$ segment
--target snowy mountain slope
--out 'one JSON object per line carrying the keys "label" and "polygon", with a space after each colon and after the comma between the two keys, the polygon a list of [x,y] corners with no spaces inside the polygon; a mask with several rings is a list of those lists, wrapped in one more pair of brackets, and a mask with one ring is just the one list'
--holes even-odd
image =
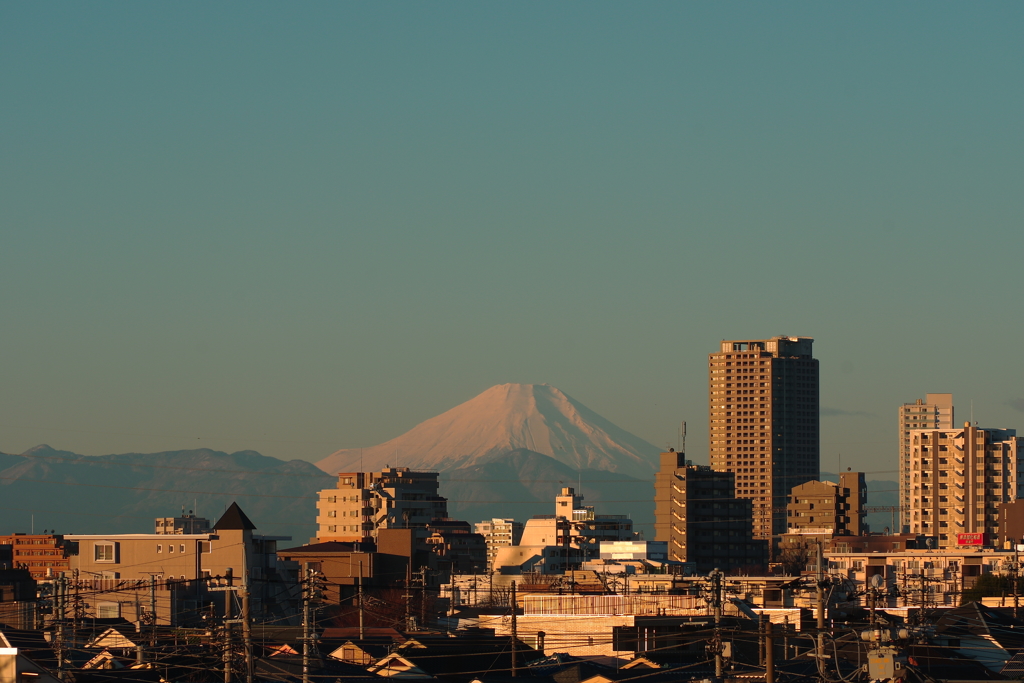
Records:
{"label": "snowy mountain slope", "polygon": [[517,449],[525,449],[549,456],[575,470],[589,469],[632,473],[638,476],[648,476],[653,472],[658,452],[656,447],[620,428],[556,388],[548,385],[506,384],[492,387],[470,400],[422,423],[399,437],[371,448],[339,450],[315,464],[330,474],[360,469],[368,471],[391,465],[444,472],[481,464]]}

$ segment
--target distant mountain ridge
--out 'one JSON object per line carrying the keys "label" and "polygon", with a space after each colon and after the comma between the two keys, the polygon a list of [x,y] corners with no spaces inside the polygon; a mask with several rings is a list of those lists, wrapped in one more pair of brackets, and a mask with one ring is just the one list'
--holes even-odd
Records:
{"label": "distant mountain ridge", "polygon": [[248,450],[229,454],[208,449],[185,450],[148,454],[133,453],[99,456],[85,456],[40,445],[19,455],[0,453],[0,516],[2,533],[29,532],[34,522],[35,530],[55,529],[60,533],[152,533],[154,518],[180,515],[182,508],[194,510],[214,522],[231,502],[237,502],[263,534],[290,535],[297,542],[306,542],[315,531],[315,504],[317,491],[332,486],[335,479],[305,460],[284,461]]}
{"label": "distant mountain ridge", "polygon": [[587,469],[653,475],[659,449],[614,424],[556,388],[546,384],[504,384],[492,387],[473,398],[418,425],[404,434],[376,446],[360,449],[341,449],[317,462],[317,466],[331,474],[358,469],[361,461],[363,471],[378,470],[388,465],[443,472],[478,465],[515,450],[524,449],[550,457],[575,470]]}

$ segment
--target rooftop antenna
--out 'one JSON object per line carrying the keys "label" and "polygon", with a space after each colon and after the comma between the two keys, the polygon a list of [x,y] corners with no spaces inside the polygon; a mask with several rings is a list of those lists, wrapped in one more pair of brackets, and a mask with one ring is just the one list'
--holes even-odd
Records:
{"label": "rooftop antenna", "polygon": [[686,426],[686,422],[682,420],[679,435],[679,440],[677,444],[677,451],[685,453]]}

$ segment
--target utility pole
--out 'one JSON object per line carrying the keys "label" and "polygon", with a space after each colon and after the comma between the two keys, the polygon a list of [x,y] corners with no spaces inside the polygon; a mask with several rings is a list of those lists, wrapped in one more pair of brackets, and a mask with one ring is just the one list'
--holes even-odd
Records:
{"label": "utility pole", "polygon": [[224,683],[231,683],[232,667],[231,618],[232,620],[233,594],[233,568],[226,568],[227,589],[225,593],[224,620],[224,626],[223,677]]}
{"label": "utility pole", "polygon": [[411,600],[412,598],[411,591],[412,569],[412,557],[408,557],[407,568],[405,598],[405,621],[407,630],[412,630]]}
{"label": "utility pole", "polygon": [[151,639],[151,647],[155,647],[157,639],[157,626],[156,591],[156,576],[151,573],[150,584],[150,610],[152,622]]}
{"label": "utility pole", "polygon": [[819,665],[824,666],[823,660],[825,656],[824,649],[825,607],[823,560],[823,553],[821,541],[819,539],[816,544],[816,572],[817,594],[817,650],[816,655],[819,659]]}
{"label": "utility pole", "polygon": [[310,562],[304,563],[305,574],[302,593],[303,607],[302,617],[303,639],[302,683],[310,683],[310,661],[311,621],[310,617],[311,607],[312,579],[312,571]]}
{"label": "utility pole", "polygon": [[57,660],[58,672],[57,679],[64,681],[64,676],[63,670],[64,664],[65,642],[65,622],[66,577],[64,572],[61,573],[57,580],[56,600],[57,614]]}
{"label": "utility pole", "polygon": [[1019,574],[1019,570],[1020,566],[1019,561],[1019,550],[1020,546],[1014,539],[1014,558],[1012,566],[1012,572],[1014,607],[1014,618],[1019,619],[1019,592],[1018,588]]}
{"label": "utility pole", "polygon": [[364,622],[363,582],[363,561],[360,559],[359,566],[359,574],[357,591],[358,599],[359,632],[359,638],[361,641],[365,639]]}
{"label": "utility pole", "polygon": [[427,620],[426,615],[426,597],[427,585],[426,574],[427,570],[426,567],[421,567],[420,574],[420,586],[421,590],[420,597],[420,621],[419,619],[420,628],[425,628]]}
{"label": "utility pole", "polygon": [[769,616],[766,620],[765,629],[765,683],[775,683],[774,634],[774,625]]}
{"label": "utility pole", "polygon": [[79,569],[73,569],[73,588],[74,592],[72,600],[72,631],[71,642],[77,646],[77,632],[81,610],[79,573]]}
{"label": "utility pole", "polygon": [[714,620],[715,626],[712,644],[715,664],[715,683],[720,683],[722,679],[724,666],[723,655],[723,645],[721,641],[721,630],[720,626],[722,614],[723,592],[723,573],[716,568],[708,575],[711,581],[712,593],[711,600],[714,613]]}
{"label": "utility pole", "polygon": [[254,675],[253,666],[251,628],[251,608],[249,582],[249,573],[247,569],[243,573],[242,581],[243,582],[239,592],[240,596],[242,617],[242,628],[245,664],[246,683],[253,683],[253,677]]}
{"label": "utility pole", "polygon": [[517,677],[517,614],[516,607],[517,603],[516,592],[516,582],[512,580],[511,587],[511,677]]}

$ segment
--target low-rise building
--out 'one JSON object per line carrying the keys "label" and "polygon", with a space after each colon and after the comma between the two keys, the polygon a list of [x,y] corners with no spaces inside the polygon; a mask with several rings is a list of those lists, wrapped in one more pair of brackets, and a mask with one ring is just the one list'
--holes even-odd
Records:
{"label": "low-rise building", "polygon": [[487,571],[487,547],[483,535],[473,532],[468,522],[450,519],[435,519],[426,527],[430,535],[424,540],[437,558],[437,567],[445,574],[459,573],[472,574]]}
{"label": "low-rise building", "polygon": [[524,527],[522,523],[510,518],[494,518],[479,522],[474,525],[474,531],[483,536],[486,543],[488,568],[493,568],[494,560],[499,548],[517,545],[521,542]]}
{"label": "low-rise building", "polygon": [[433,519],[447,518],[447,499],[438,495],[438,473],[413,471],[404,467],[391,467],[378,472],[351,472],[339,474],[336,488],[319,491],[316,541],[363,542],[376,538],[378,529],[391,528],[425,528]]}
{"label": "low-rise building", "polygon": [[323,575],[325,598],[329,604],[339,604],[350,598],[357,592],[360,585],[364,588],[384,588],[404,585],[408,574],[409,556],[377,552],[374,544],[360,544],[333,542],[325,542],[278,550],[278,557],[295,570],[294,581],[301,578],[306,567]]}
{"label": "low-rise building", "polygon": [[[1014,559],[1014,552],[989,549],[948,549],[920,549],[891,552],[829,552],[825,558],[829,575],[842,578],[854,588],[855,602],[866,607],[873,590],[877,592],[877,606],[900,607],[918,606],[929,607],[959,604],[962,593],[973,586],[984,574],[1008,572]],[[876,590],[872,584],[872,580],[879,582]]]}
{"label": "low-rise building", "polygon": [[171,517],[157,518],[155,521],[155,533],[167,535],[180,534],[198,534],[211,532],[211,521],[205,518],[196,516],[191,510],[186,514],[183,509],[181,516],[177,517]]}
{"label": "low-rise building", "polygon": [[34,534],[14,533],[0,537],[0,545],[10,546],[10,556],[11,568],[26,568],[35,580],[49,579],[69,570],[70,565],[64,545],[64,536],[55,534]]}
{"label": "low-rise building", "polygon": [[81,601],[77,606],[85,616],[101,618],[119,617],[145,623],[180,625],[199,621],[214,595],[209,589],[228,582],[229,572],[235,585],[248,581],[252,614],[256,617],[283,618],[294,614],[294,587],[285,581],[277,557],[277,543],[291,537],[254,534],[255,526],[234,502],[207,534],[106,534],[66,535],[71,570],[78,575],[68,592]]}
{"label": "low-rise building", "polygon": [[766,565],[768,557],[768,541],[753,537],[753,504],[750,498],[737,498],[735,494],[735,474],[689,463],[682,452],[669,451],[661,454],[661,467],[655,478],[655,519],[656,539],[667,543],[669,560],[684,563],[694,563],[696,572],[704,574],[716,568],[726,571]]}
{"label": "low-rise building", "polygon": [[810,481],[793,488],[787,508],[789,534],[799,533],[824,538],[847,535],[859,536],[867,532],[867,526],[864,521],[867,490],[864,473],[847,471],[840,474],[838,483],[823,481]]}

